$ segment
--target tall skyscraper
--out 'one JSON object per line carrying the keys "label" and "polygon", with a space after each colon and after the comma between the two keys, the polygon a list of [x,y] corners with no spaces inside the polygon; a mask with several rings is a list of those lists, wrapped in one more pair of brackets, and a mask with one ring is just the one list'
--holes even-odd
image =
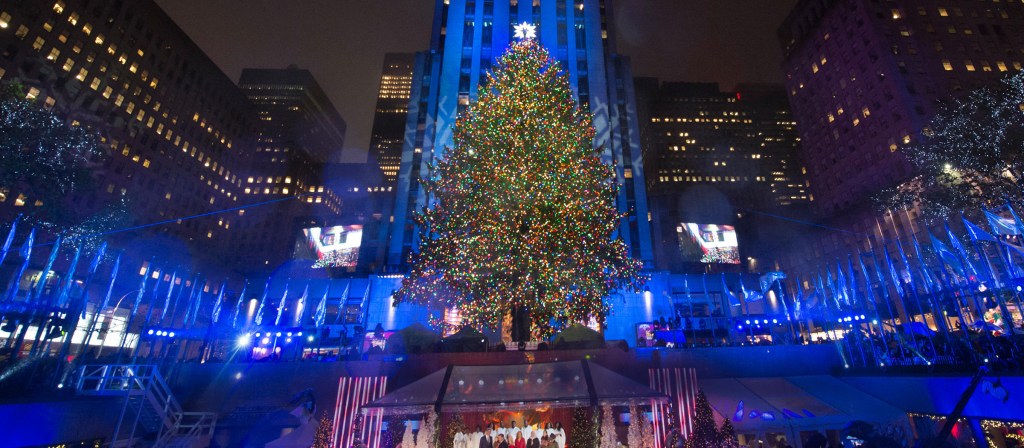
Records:
{"label": "tall skyscraper", "polygon": [[[0,6],[0,80],[22,83],[28,95],[72,122],[97,130],[111,150],[109,159],[96,170],[96,190],[72,202],[92,210],[121,196],[129,198],[134,221],[140,224],[197,216],[129,234],[166,235],[171,238],[134,238],[130,249],[144,251],[147,241],[164,241],[161,251],[201,249],[188,256],[213,257],[221,251],[230,251],[225,238],[241,219],[235,214],[215,214],[219,210],[239,206],[250,154],[252,131],[256,121],[248,102],[234,84],[152,0],[97,2],[82,0],[56,0],[48,2],[3,2]],[[17,186],[11,185],[0,206],[13,214],[34,201],[30,196],[19,204]]]}
{"label": "tall skyscraper", "polygon": [[274,270],[293,257],[297,238],[308,228],[338,225],[343,205],[341,198],[323,176],[325,161],[339,159],[344,144],[345,122],[309,71],[292,66],[284,69],[244,69],[238,83],[259,117],[251,173],[244,181],[243,193],[251,203],[276,200],[299,195],[297,199],[288,200],[247,210],[240,229],[232,234],[234,250],[229,259],[236,269],[247,274],[263,273]]}
{"label": "tall skyscraper", "polygon": [[370,140],[370,160],[376,163],[382,174],[387,187],[393,187],[396,182],[400,165],[413,76],[413,68],[415,61],[415,54],[407,53],[389,53],[385,54]]}
{"label": "tall skyscraper", "polygon": [[427,204],[418,181],[429,176],[428,165],[444,156],[445,147],[451,145],[453,125],[459,113],[464,111],[477,96],[479,86],[512,39],[514,24],[527,22],[537,26],[537,38],[564,67],[581,106],[588,108],[594,116],[596,132],[594,144],[608,163],[614,163],[619,192],[617,199],[618,209],[628,215],[622,219],[618,234],[631,248],[631,254],[649,264],[653,261],[642,158],[629,59],[615,54],[610,0],[436,0],[430,51],[417,54],[397,186],[397,195],[387,261],[391,266],[403,266],[420,241],[419,230],[412,221],[413,213]]}
{"label": "tall skyscraper", "polygon": [[262,124],[260,132],[261,147],[256,153],[257,160],[275,162],[293,159],[291,152],[300,151],[309,156],[314,163],[335,163],[340,161],[346,133],[346,123],[310,72],[293,65],[285,69],[244,69],[239,80],[239,85],[251,102],[255,105]]}
{"label": "tall skyscraper", "polygon": [[730,260],[737,263],[756,259],[757,236],[753,229],[743,229],[747,223],[763,228],[764,220],[741,220],[745,210],[775,211],[781,208],[796,209],[808,203],[807,187],[798,159],[799,140],[789,109],[784,88],[780,85],[738,85],[735,92],[723,91],[714,83],[661,82],[655,79],[637,79],[637,101],[643,126],[646,174],[652,219],[656,265],[659,269],[682,270],[704,269],[699,259],[688,258],[679,245],[688,241],[687,223],[737,226],[742,240],[740,246],[749,258]]}
{"label": "tall skyscraper", "polygon": [[1021,69],[1024,44],[1024,3],[1012,2],[905,0],[880,1],[868,0],[800,0],[778,32],[785,57],[786,84],[802,141],[802,146],[817,211],[827,217],[865,202],[873,192],[907,179],[913,172],[901,152],[901,147],[914,141],[936,110],[939,100],[991,83]]}

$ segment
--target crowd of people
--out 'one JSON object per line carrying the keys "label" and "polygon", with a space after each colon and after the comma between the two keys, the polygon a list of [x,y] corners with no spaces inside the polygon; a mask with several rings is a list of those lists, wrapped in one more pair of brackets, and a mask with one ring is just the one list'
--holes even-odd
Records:
{"label": "crowd of people", "polygon": [[566,434],[561,424],[557,423],[553,425],[549,423],[542,428],[537,425],[528,425],[524,421],[520,427],[513,420],[509,427],[490,425],[483,427],[478,425],[474,431],[469,433],[457,432],[454,437],[453,448],[565,448],[566,442]]}

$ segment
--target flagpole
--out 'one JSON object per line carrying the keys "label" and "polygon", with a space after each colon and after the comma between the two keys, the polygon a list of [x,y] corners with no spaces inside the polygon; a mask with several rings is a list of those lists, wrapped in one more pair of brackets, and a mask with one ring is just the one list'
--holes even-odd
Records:
{"label": "flagpole", "polygon": [[[873,246],[870,251],[874,268],[876,272],[876,276],[879,281],[879,286],[882,293],[881,299],[885,304],[889,314],[890,324],[890,328],[900,350],[900,356],[906,349],[903,339],[900,336],[895,326],[895,320],[896,316],[892,308],[892,300],[890,291],[881,270],[879,262],[876,256]],[[884,332],[884,319],[879,321],[882,329]],[[887,253],[887,249],[883,245],[883,251]],[[888,346],[886,350],[888,355]]]}
{"label": "flagpole", "polygon": [[48,329],[53,319],[60,311],[64,306],[67,291],[74,276],[81,253],[81,246],[75,248],[75,252],[66,274],[59,284],[59,290],[56,297],[56,303],[52,299],[54,295],[51,292],[51,299],[47,301],[47,310],[45,316],[36,332],[30,352],[29,357],[32,358],[39,354],[40,349],[47,353],[49,348],[49,342],[42,344],[43,334],[49,335]]}
{"label": "flagpole", "polygon": [[[878,311],[878,307],[869,273],[863,261],[863,253],[858,251],[858,260],[865,282],[864,308],[870,313],[874,311],[874,316],[873,323],[877,328],[883,344],[883,349],[888,353],[888,341],[882,324],[882,320]],[[876,363],[879,358],[873,339],[868,342],[872,345],[872,350]],[[871,327],[871,322],[869,322],[869,331]]]}

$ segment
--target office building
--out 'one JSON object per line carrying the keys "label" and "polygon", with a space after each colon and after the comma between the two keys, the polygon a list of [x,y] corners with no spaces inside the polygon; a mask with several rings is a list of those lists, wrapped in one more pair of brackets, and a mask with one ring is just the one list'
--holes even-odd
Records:
{"label": "office building", "polygon": [[731,261],[756,260],[758,230],[769,223],[754,216],[742,220],[746,212],[798,211],[806,206],[809,197],[798,159],[799,141],[782,85],[738,85],[735,91],[722,91],[716,83],[659,82],[654,78],[637,79],[638,108],[643,125],[646,175],[652,218],[656,267],[678,271],[704,270],[700,260],[687,258],[679,246],[686,238],[685,226],[689,223],[737,226],[743,257]]}
{"label": "office building", "polygon": [[[243,204],[242,191],[251,152],[251,136],[256,120],[245,98],[234,84],[152,0],[103,2],[59,0],[48,2],[4,2],[0,8],[0,81],[22,83],[28,95],[65,117],[69,123],[94,129],[111,151],[104,165],[96,168],[96,192],[74,200],[76,205],[93,211],[124,196],[130,201],[133,222],[143,224],[178,219],[172,223],[114,236],[110,238],[134,238],[131,249],[146,253],[149,241],[166,256],[168,250],[204,249],[194,256],[211,258],[228,249],[225,236],[238,224],[239,216],[214,212]],[[9,190],[0,205],[12,217],[20,208],[35,201],[30,197],[18,202],[17,186],[3,186]]]}
{"label": "office building", "polygon": [[809,227],[801,239],[783,243],[783,267],[789,270],[808,272],[859,251],[881,251],[886,243],[898,238],[908,245],[912,234],[922,237],[927,226],[920,222],[915,210],[879,214],[872,203],[871,195],[911,178],[915,172],[902,153],[904,147],[922,138],[922,133],[943,102],[1016,73],[1022,68],[1024,41],[1024,5],[1015,2],[939,1],[922,0],[872,1],[802,0],[796,5],[778,31],[783,50],[786,87],[801,139],[802,157],[811,186],[812,205],[819,218],[818,227]]}
{"label": "office building", "polygon": [[281,201],[244,211],[247,217],[239,231],[232,235],[235,249],[228,260],[239,270],[247,274],[272,272],[294,257],[308,229],[329,227],[344,224],[340,218],[344,202],[324,177],[325,161],[339,159],[344,143],[345,123],[310,71],[291,66],[284,69],[244,69],[238,85],[248,98],[259,118],[250,175],[246,176],[242,193],[250,203]]}
{"label": "office building", "polygon": [[513,26],[526,21],[537,26],[537,38],[565,68],[580,105],[593,113],[596,132],[594,144],[606,162],[614,164],[619,191],[616,200],[620,211],[626,214],[617,233],[631,249],[630,254],[650,265],[653,259],[651,246],[644,176],[629,59],[616,54],[609,0],[537,0],[533,1],[503,0],[436,0],[430,50],[417,54],[397,186],[397,196],[387,258],[388,265],[402,267],[420,242],[419,230],[412,221],[413,213],[425,206],[425,198],[419,182],[428,175],[429,165],[443,155],[444,148],[452,142],[452,127],[457,117],[477,96],[480,83],[513,38]]}
{"label": "office building", "polygon": [[990,85],[1022,68],[1024,41],[1024,5],[1017,2],[939,1],[923,0],[871,1],[800,0],[778,31],[785,58],[786,85],[798,127],[816,210],[826,217],[860,204],[878,190],[905,180],[913,173],[900,148],[915,141],[937,109],[939,102],[981,86]]}
{"label": "office building", "polygon": [[407,53],[385,53],[370,141],[370,160],[376,163],[384,178],[387,188],[395,185],[401,160],[413,75],[413,66],[415,62],[415,54]]}

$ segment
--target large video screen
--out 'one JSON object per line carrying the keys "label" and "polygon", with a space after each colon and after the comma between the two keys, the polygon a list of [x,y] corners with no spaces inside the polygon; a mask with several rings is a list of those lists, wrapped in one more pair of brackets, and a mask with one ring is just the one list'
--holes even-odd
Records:
{"label": "large video screen", "polygon": [[307,247],[316,261],[314,266],[325,267],[356,268],[362,237],[363,225],[344,225],[340,226],[305,228],[302,232]]}
{"label": "large video screen", "polygon": [[688,223],[680,223],[677,229],[680,251],[684,260],[693,262],[739,264],[740,260],[737,237],[734,226],[728,225]]}

